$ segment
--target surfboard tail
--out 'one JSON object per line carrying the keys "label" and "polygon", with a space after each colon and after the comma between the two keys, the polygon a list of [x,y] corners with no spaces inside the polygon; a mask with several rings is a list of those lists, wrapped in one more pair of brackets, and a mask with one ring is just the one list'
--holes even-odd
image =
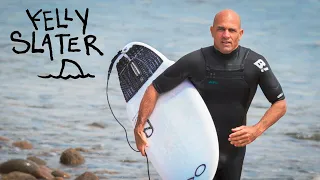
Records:
{"label": "surfboard tail", "polygon": [[135,95],[144,84],[153,74],[159,67],[163,61],[158,55],[149,49],[143,46],[138,45],[134,45],[128,49],[119,61],[116,66],[120,83],[120,86],[126,101],[127,102]]}

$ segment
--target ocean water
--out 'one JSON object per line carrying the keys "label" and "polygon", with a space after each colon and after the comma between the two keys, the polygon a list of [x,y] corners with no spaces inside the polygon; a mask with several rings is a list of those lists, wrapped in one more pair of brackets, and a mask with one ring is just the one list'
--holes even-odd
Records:
{"label": "ocean water", "polygon": [[[244,34],[240,44],[258,52],[266,58],[281,84],[286,95],[288,106],[287,114],[255,141],[248,146],[241,179],[249,180],[264,179],[289,179],[300,180],[320,178],[320,82],[317,76],[320,71],[320,0],[249,1],[225,0],[192,0],[160,1],[146,0],[136,1],[132,0],[108,1],[95,0],[89,1],[47,1],[32,0],[34,1],[2,0],[0,6],[0,136],[9,138],[11,142],[0,142],[0,162],[15,158],[24,158],[30,155],[37,155],[47,161],[50,167],[63,169],[74,177],[86,171],[93,171],[102,179],[148,179],[147,172],[146,159],[139,154],[131,150],[126,141],[124,131],[113,118],[106,101],[106,78],[110,60],[127,43],[133,41],[142,41],[156,48],[170,59],[175,61],[189,52],[212,44],[209,28],[216,12],[226,8],[232,8],[241,15]],[[113,110],[117,117],[127,128],[130,142],[134,145],[133,133],[126,118],[125,105],[114,70],[110,79],[109,97]],[[37,75],[59,75],[62,59],[70,59],[78,63],[85,74],[90,73],[96,78],[75,79],[41,79]],[[88,149],[89,153],[83,153],[87,163],[77,167],[69,167],[59,164],[59,157],[62,151],[71,147],[82,147]],[[45,34],[49,34],[52,45],[53,60],[51,62],[48,44],[44,44],[44,53],[32,53],[32,47],[24,54],[15,54],[12,48],[22,51],[26,49],[26,44],[11,41],[10,36],[13,31],[19,31],[23,40],[32,43],[32,32],[35,32],[35,48],[41,48]],[[259,88],[248,114],[248,125],[256,124],[270,105]],[[102,57],[95,49],[90,49],[90,55],[87,55],[84,40],[87,35],[94,35],[97,40],[93,43],[102,53]],[[21,150],[12,147],[9,143],[20,140],[30,141],[35,147],[31,150]],[[85,18],[86,7],[89,9],[86,31],[83,35],[83,23],[76,14],[75,9]],[[62,75],[77,74],[79,70],[71,64],[66,64]],[[77,44],[71,47],[80,49],[80,52],[68,52],[68,40],[77,37]],[[32,16],[41,9],[35,29],[26,12],[27,8]],[[71,34],[63,39],[63,54],[60,53],[60,41],[56,34]],[[59,11],[60,23],[69,25],[66,29],[57,27],[56,7]],[[52,31],[45,31],[44,10],[47,17],[53,19],[47,21],[48,27],[54,27]],[[151,164],[150,173],[152,179],[161,179]],[[103,124],[106,128],[96,128],[87,125],[95,122]],[[65,7],[73,21],[64,21]],[[13,36],[18,39],[18,33]]]}

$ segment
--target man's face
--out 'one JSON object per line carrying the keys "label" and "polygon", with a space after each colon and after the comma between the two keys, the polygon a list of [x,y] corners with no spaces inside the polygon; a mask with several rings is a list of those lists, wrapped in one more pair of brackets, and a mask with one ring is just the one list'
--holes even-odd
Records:
{"label": "man's face", "polygon": [[243,31],[240,27],[240,20],[231,16],[221,16],[216,19],[214,23],[210,28],[211,34],[214,39],[214,44],[215,48],[219,50],[220,52],[224,54],[228,54],[232,52],[233,50],[237,48],[241,37],[242,37]]}

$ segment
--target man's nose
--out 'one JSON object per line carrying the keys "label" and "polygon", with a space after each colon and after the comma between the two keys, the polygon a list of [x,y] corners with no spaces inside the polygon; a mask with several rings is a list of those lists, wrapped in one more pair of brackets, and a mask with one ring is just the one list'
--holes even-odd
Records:
{"label": "man's nose", "polygon": [[225,30],[222,35],[224,39],[225,38],[229,38],[230,36],[230,34],[228,30]]}

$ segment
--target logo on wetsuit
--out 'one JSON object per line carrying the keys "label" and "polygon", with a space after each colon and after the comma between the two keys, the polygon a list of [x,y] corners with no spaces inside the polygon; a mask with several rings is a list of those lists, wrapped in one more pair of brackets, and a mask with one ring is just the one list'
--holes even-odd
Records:
{"label": "logo on wetsuit", "polygon": [[260,72],[264,72],[269,70],[269,68],[264,66],[266,66],[266,64],[262,59],[258,59],[254,64],[255,65],[262,71]]}
{"label": "logo on wetsuit", "polygon": [[218,82],[213,80],[209,80],[208,83],[209,84],[218,84]]}

